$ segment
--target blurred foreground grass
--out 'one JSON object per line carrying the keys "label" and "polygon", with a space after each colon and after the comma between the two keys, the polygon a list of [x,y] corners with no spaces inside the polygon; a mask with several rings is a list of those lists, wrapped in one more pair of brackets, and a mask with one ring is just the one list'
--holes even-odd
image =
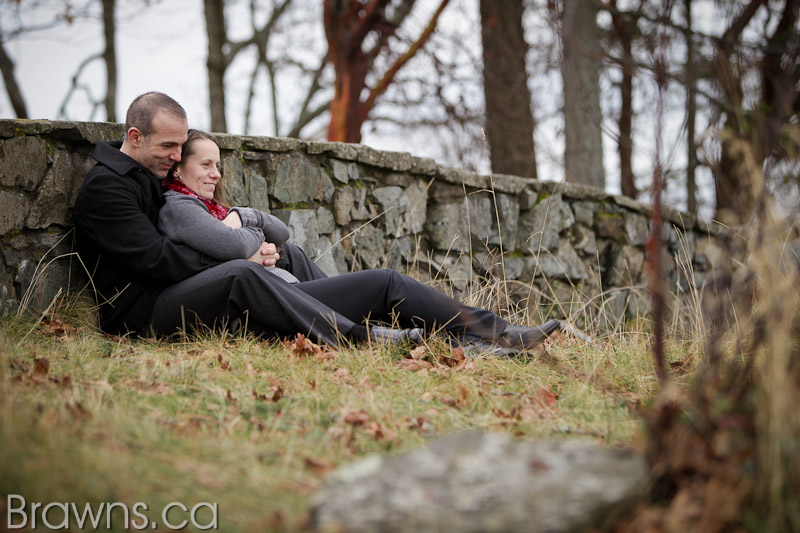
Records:
{"label": "blurred foreground grass", "polygon": [[[586,438],[610,444],[637,444],[643,428],[632,406],[651,403],[658,387],[645,333],[633,331],[598,340],[593,347],[560,332],[539,353],[527,358],[476,358],[463,361],[447,347],[435,343],[412,352],[409,348],[358,346],[328,352],[300,341],[263,343],[250,338],[213,335],[175,343],[107,337],[88,326],[77,328],[65,318],[41,321],[8,316],[0,321],[0,494],[0,513],[6,526],[6,495],[18,494],[30,502],[74,502],[80,510],[88,502],[96,510],[101,502],[145,503],[150,521],[161,522],[161,509],[170,502],[180,502],[190,509],[199,502],[217,503],[220,531],[303,530],[311,496],[331,469],[370,454],[396,454],[419,447],[435,437],[470,428],[504,432],[519,437],[556,438]],[[694,348],[674,343],[672,358],[680,364]],[[64,512],[54,508],[48,518],[53,525],[62,522]],[[204,508],[197,517],[200,525],[210,523],[210,511]],[[169,521],[174,524],[189,517],[177,508]]]}

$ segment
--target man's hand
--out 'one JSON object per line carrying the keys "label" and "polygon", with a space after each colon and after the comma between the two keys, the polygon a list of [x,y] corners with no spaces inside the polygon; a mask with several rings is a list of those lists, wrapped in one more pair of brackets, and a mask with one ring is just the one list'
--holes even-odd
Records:
{"label": "man's hand", "polygon": [[272,243],[264,242],[256,253],[251,257],[248,260],[267,266],[274,266],[277,261],[280,257],[276,245]]}

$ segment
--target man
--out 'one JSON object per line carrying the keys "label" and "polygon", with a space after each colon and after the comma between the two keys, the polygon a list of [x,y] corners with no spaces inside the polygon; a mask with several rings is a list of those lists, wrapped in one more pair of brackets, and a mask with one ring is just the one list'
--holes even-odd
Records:
{"label": "man", "polygon": [[[181,146],[187,137],[188,126],[184,109],[169,96],[151,91],[135,99],[127,112],[125,137],[122,143],[98,143],[93,156],[99,162],[88,174],[76,200],[74,212],[78,250],[90,273],[100,307],[101,327],[107,332],[169,335],[174,332],[197,327],[214,327],[237,322],[259,336],[305,334],[318,342],[336,345],[341,335],[353,340],[378,339],[388,342],[421,341],[421,326],[429,333],[438,327],[455,337],[504,354],[531,349],[559,326],[556,320],[536,329],[514,326],[487,310],[470,307],[392,270],[368,270],[327,278],[300,251],[295,252],[297,267],[291,270],[302,282],[291,285],[266,272],[262,266],[274,265],[281,259],[274,245],[266,242],[250,260],[217,261],[183,245],[173,243],[159,233],[156,224],[163,201],[160,181],[181,158]],[[396,320],[405,330],[364,326],[364,320]]]}
{"label": "man", "polygon": [[[165,288],[222,263],[185,246],[172,243],[156,231],[157,212],[163,203],[160,181],[181,158],[181,146],[187,137],[188,125],[185,112],[177,102],[162,93],[151,92],[138,97],[130,106],[126,119],[126,133],[122,143],[98,143],[93,156],[99,162],[89,173],[77,197],[74,212],[79,253],[92,274],[92,283],[99,301],[101,329],[114,333],[137,332],[147,335],[157,298]],[[302,281],[326,277],[313,263],[305,264],[296,248],[290,248],[290,255],[296,256],[294,272]],[[274,245],[266,242],[250,260],[267,266],[274,265],[281,259]],[[332,332],[326,330],[325,339],[334,343]],[[186,326],[185,320],[194,319],[183,315],[180,326]],[[220,314],[219,319],[240,318]],[[171,329],[172,324],[160,324],[167,327],[154,329]],[[305,331],[311,325],[301,321]],[[217,321],[208,316],[210,325]],[[201,289],[205,283],[201,282],[196,286]]]}

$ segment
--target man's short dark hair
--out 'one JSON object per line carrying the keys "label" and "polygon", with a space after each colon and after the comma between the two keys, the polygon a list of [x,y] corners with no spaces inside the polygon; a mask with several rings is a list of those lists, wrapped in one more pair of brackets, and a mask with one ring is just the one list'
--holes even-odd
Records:
{"label": "man's short dark hair", "polygon": [[128,109],[126,117],[126,132],[133,127],[137,128],[145,136],[149,136],[153,131],[152,121],[158,111],[163,111],[172,115],[186,120],[186,113],[182,106],[172,98],[163,93],[152,91],[143,94],[134,99]]}

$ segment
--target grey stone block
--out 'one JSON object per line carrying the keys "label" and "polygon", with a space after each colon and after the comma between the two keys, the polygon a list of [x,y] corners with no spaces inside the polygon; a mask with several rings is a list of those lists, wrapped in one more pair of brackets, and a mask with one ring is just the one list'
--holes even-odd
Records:
{"label": "grey stone block", "polygon": [[599,209],[598,204],[590,202],[580,201],[575,201],[570,203],[573,211],[576,222],[584,225],[588,227],[594,227],[594,218]]}
{"label": "grey stone block", "polygon": [[637,246],[643,246],[646,242],[649,236],[649,228],[648,219],[642,215],[636,214],[628,214],[624,219],[624,227],[628,243]]}
{"label": "grey stone block", "polygon": [[492,221],[492,233],[488,243],[496,245],[502,245],[504,250],[516,250],[517,233],[520,213],[518,197],[507,194],[495,193],[495,198],[496,206],[492,206],[495,214]]}
{"label": "grey stone block", "polygon": [[27,191],[34,191],[44,177],[48,168],[47,157],[48,148],[46,142],[40,138],[29,136],[21,136],[5,140],[0,140],[0,184],[5,187],[13,188],[20,188]]}
{"label": "grey stone block", "polygon": [[490,240],[495,233],[493,230],[493,205],[489,193],[474,193],[467,196],[467,210],[469,226],[469,231],[473,241],[473,247],[479,248]]}
{"label": "grey stone block", "polygon": [[401,236],[403,232],[403,221],[408,205],[408,201],[405,196],[402,188],[395,186],[375,188],[372,192],[380,207],[383,222],[388,236],[397,237]]}
{"label": "grey stone block", "polygon": [[354,250],[355,254],[361,262],[362,269],[370,269],[382,267],[385,257],[385,245],[386,239],[384,234],[379,229],[372,225],[366,225],[355,232],[352,237]]}
{"label": "grey stone block", "polygon": [[608,238],[620,243],[627,243],[627,236],[625,228],[625,219],[621,215],[605,212],[599,212],[595,218],[595,228],[597,237]]}
{"label": "grey stone block", "polygon": [[45,228],[53,224],[64,226],[72,224],[71,208],[80,185],[89,169],[93,166],[93,160],[88,160],[83,155],[63,150],[55,151],[53,164],[38,189],[36,197],[31,204],[29,214],[26,220],[26,226],[33,229]]}
{"label": "grey stone block", "polygon": [[343,188],[335,190],[332,201],[332,210],[334,218],[337,224],[344,226],[348,224],[351,220],[352,214],[351,214],[355,206],[353,190],[350,188]]}
{"label": "grey stone block", "polygon": [[612,253],[612,261],[604,279],[604,284],[608,287],[625,287],[638,284],[640,280],[645,257],[643,252],[639,249],[630,245],[622,245],[616,254]]}
{"label": "grey stone block", "polygon": [[320,154],[328,154],[339,159],[350,161],[354,161],[357,159],[360,146],[356,144],[335,142],[313,142],[305,141],[304,145],[306,152],[311,155]]}
{"label": "grey stone block", "polygon": [[292,204],[302,202],[322,201],[326,202],[330,200],[335,189],[332,182],[323,168],[298,154],[294,154],[280,159],[275,170],[275,179],[272,185],[272,195],[279,201],[286,204]]}
{"label": "grey stone block", "polygon": [[304,249],[308,253],[312,246],[319,237],[319,231],[317,221],[317,215],[315,210],[305,209],[297,209],[293,210],[281,209],[273,210],[274,215],[285,223],[289,229],[290,233],[290,241]]}
{"label": "grey stone block", "polygon": [[634,504],[646,478],[645,462],[628,450],[603,447],[592,442],[576,440],[552,441],[515,441],[503,434],[488,434],[472,431],[441,438],[427,446],[401,456],[387,457],[371,456],[341,468],[329,476],[324,486],[313,498],[311,526],[314,531],[392,532],[413,531],[504,532],[549,533],[597,530],[609,527]]}
{"label": "grey stone block", "polygon": [[335,224],[333,215],[327,208],[321,207],[316,210],[318,230],[320,234],[327,234],[329,235],[333,233],[335,229]]}
{"label": "grey stone block", "polygon": [[557,248],[561,231],[573,223],[574,219],[565,218],[567,212],[562,209],[563,205],[562,195],[557,194],[546,198],[538,203],[534,208],[521,215],[519,219],[519,232],[517,238],[517,248],[523,250],[531,250],[536,251],[542,248],[553,251]]}
{"label": "grey stone block", "polygon": [[404,195],[407,206],[406,212],[403,223],[405,229],[408,233],[413,234],[422,232],[427,219],[427,207],[428,193],[424,182],[415,179],[404,191]]}
{"label": "grey stone block", "polygon": [[245,182],[247,186],[247,194],[249,201],[249,206],[268,213],[270,212],[270,204],[268,192],[268,186],[266,178],[253,169],[247,168],[245,171]]}
{"label": "grey stone block", "polygon": [[16,230],[22,229],[29,209],[29,200],[21,193],[4,191],[0,190],[0,235]]}
{"label": "grey stone block", "polygon": [[556,250],[552,252],[541,252],[538,257],[537,268],[540,274],[547,278],[577,281],[589,278],[589,273],[585,265],[567,239],[561,239]]}
{"label": "grey stone block", "polygon": [[[270,152],[287,152],[299,149],[302,143],[298,139],[290,138],[260,137],[244,136],[237,141],[232,139],[232,143],[234,148],[238,146],[237,142],[241,143],[241,146],[254,150]],[[239,136],[230,136],[234,138]]]}
{"label": "grey stone block", "polygon": [[598,249],[595,233],[585,226],[581,224],[575,224],[569,231],[570,239],[575,250],[593,258],[597,255]]}
{"label": "grey stone block", "polygon": [[229,205],[234,206],[250,206],[250,200],[245,179],[245,170],[240,160],[234,155],[223,156],[221,163],[221,172],[224,177],[219,183],[220,193],[222,200]]}
{"label": "grey stone block", "polygon": [[331,172],[334,178],[341,183],[346,184],[353,180],[359,179],[359,169],[355,163],[346,162],[335,159],[330,161]]}
{"label": "grey stone block", "polygon": [[429,209],[425,227],[432,247],[437,250],[454,250],[459,251],[468,249],[469,244],[466,238],[467,233],[466,224],[466,209],[463,203],[449,203],[445,204],[435,203]]}

